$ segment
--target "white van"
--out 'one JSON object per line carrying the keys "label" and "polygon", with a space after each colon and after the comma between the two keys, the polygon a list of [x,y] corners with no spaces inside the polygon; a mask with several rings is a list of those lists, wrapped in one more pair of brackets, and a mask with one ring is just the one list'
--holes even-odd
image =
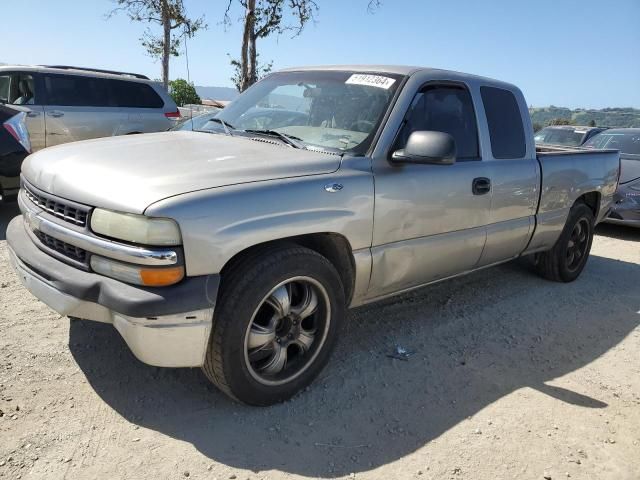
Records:
{"label": "white van", "polygon": [[9,104],[27,113],[27,123],[33,151],[55,145],[86,139],[119,135],[164,131],[172,127],[180,117],[176,104],[159,83],[151,81],[143,75],[67,66],[0,66],[0,103]]}

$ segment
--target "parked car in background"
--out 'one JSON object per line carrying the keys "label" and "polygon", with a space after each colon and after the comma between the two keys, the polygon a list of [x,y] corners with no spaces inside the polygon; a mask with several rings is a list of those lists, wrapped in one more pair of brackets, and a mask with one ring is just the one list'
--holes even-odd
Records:
{"label": "parked car in background", "polygon": [[614,149],[620,151],[621,167],[619,186],[616,193],[614,205],[606,222],[620,224],[629,226],[640,227],[640,128],[623,128],[621,129],[611,129],[601,133],[590,139],[583,146],[589,149]]}
{"label": "parked car in background", "polygon": [[184,116],[182,120],[172,128],[172,130],[179,131],[196,131],[204,128],[209,121],[216,116],[220,109],[216,108],[211,108],[205,113],[199,113],[192,116],[194,117]]}
{"label": "parked car in background", "polygon": [[66,66],[0,66],[0,103],[9,104],[27,113],[26,121],[34,151],[50,146],[81,140],[120,135],[165,131],[172,127],[180,116],[177,106],[159,83],[151,81],[143,75]]}
{"label": "parked car in background", "polygon": [[582,146],[586,141],[606,129],[602,127],[574,126],[558,125],[556,126],[549,126],[542,129],[535,133],[534,138],[536,145]]}
{"label": "parked car in background", "polygon": [[26,113],[4,105],[0,105],[0,200],[5,201],[15,199],[18,193],[20,182],[19,182],[21,166],[24,159],[31,151],[31,146],[28,132],[26,126]]}
{"label": "parked car in background", "polygon": [[[536,148],[525,98],[516,86],[486,78],[435,69],[393,66],[335,66],[292,69],[268,75],[217,114],[206,133],[181,131],[146,135],[145,141],[120,137],[67,145],[29,155],[23,166],[19,204],[23,215],[12,220],[7,229],[8,256],[25,287],[62,315],[112,323],[138,358],[149,364],[167,367],[202,367],[207,377],[229,396],[250,404],[267,405],[287,399],[308,385],[326,364],[344,325],[346,308],[362,305],[445,279],[531,254],[539,274],[552,281],[571,282],[580,275],[589,257],[594,227],[608,214],[618,182],[619,152],[551,147]],[[294,110],[265,107],[285,104]]]}

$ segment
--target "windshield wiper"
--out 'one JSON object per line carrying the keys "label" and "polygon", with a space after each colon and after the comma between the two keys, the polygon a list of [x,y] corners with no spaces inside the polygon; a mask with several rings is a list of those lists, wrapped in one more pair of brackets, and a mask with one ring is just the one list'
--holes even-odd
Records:
{"label": "windshield wiper", "polygon": [[223,127],[226,134],[230,136],[234,136],[231,132],[232,130],[236,130],[234,127],[223,120],[219,118],[212,118],[207,121],[209,122],[215,122],[220,123]]}
{"label": "windshield wiper", "polygon": [[295,148],[302,149],[306,147],[301,143],[305,142],[300,138],[292,135],[285,134],[281,132],[275,130],[263,129],[265,130],[257,129],[247,129],[243,132],[250,133],[259,134],[276,137],[280,139],[287,144]]}

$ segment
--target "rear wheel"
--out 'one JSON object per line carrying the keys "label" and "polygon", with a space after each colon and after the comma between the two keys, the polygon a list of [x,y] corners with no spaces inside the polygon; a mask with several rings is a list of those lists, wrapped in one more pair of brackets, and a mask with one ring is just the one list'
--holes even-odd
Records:
{"label": "rear wheel", "polygon": [[535,261],[536,269],[541,276],[554,281],[563,282],[570,282],[576,280],[586,265],[592,244],[595,219],[593,213],[589,207],[583,203],[576,203],[571,209],[563,231],[553,248],[549,251],[536,254]]}
{"label": "rear wheel", "polygon": [[327,362],[338,337],[344,316],[345,304],[341,280],[333,265],[324,257],[307,248],[293,246],[264,251],[257,256],[248,257],[233,267],[224,280],[214,319],[213,328],[203,370],[209,379],[228,395],[245,403],[256,405],[270,405],[287,399],[311,383]]}

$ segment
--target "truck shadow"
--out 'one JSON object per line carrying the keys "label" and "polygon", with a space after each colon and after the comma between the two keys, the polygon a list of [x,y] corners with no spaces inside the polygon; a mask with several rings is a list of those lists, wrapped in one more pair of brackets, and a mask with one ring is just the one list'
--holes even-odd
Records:
{"label": "truck shadow", "polygon": [[10,202],[4,203],[0,200],[0,241],[6,240],[6,229],[10,221],[16,216],[20,214],[17,202]]}
{"label": "truck shadow", "polygon": [[[529,388],[581,408],[606,408],[609,395],[604,389],[596,398],[545,383],[591,363],[626,337],[640,322],[640,266],[593,255],[580,281],[565,285],[546,282],[511,264],[473,274],[353,311],[341,343],[328,367],[308,390],[285,404],[263,409],[241,406],[227,399],[207,382],[198,369],[162,369],[146,366],[135,359],[112,326],[75,320],[71,325],[69,344],[74,358],[99,396],[128,421],[194,445],[204,456],[231,467],[256,471],[277,470],[299,475],[328,478],[370,470],[406,456],[495,401],[519,389]],[[415,352],[406,362],[387,357],[398,344]]]}

